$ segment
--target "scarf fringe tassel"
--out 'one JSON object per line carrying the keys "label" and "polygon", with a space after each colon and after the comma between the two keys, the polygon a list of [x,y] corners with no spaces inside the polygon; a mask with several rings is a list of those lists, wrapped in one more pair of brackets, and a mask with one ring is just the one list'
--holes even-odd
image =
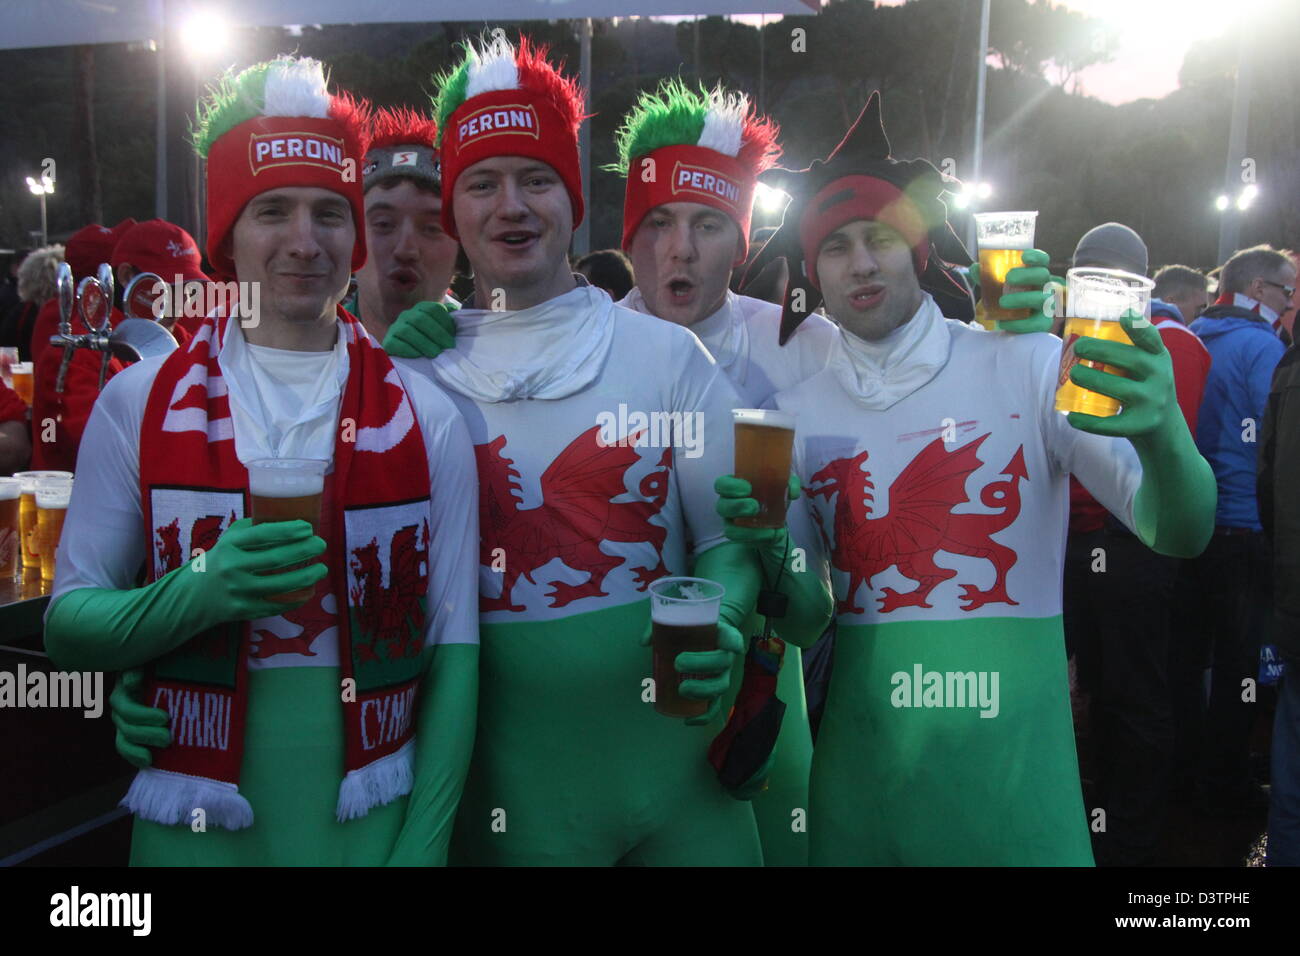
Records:
{"label": "scarf fringe tassel", "polygon": [[194,823],[194,810],[202,810],[205,824],[229,830],[243,829],[251,826],[254,818],[252,807],[233,785],[187,775],[153,769],[140,769],[120,805],[127,808],[142,819],[165,825],[186,825]]}
{"label": "scarf fringe tassel", "polygon": [[341,822],[364,816],[374,807],[384,805],[411,792],[414,778],[414,741],[410,740],[394,753],[347,773],[340,786],[336,818]]}

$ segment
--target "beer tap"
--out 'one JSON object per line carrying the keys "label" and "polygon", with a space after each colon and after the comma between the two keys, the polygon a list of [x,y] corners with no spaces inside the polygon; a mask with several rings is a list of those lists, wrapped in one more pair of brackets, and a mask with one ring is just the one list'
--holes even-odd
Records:
{"label": "beer tap", "polygon": [[[98,284],[104,296],[104,318],[99,328],[94,331],[105,335],[111,331],[111,315],[113,306],[114,276],[111,266],[107,263],[101,263],[98,270],[97,277]],[[98,388],[102,391],[106,380],[110,358],[110,351],[105,349],[101,358],[101,364],[98,382]]]}
{"label": "beer tap", "polygon": [[58,335],[51,337],[50,345],[57,345],[65,349],[56,380],[56,391],[61,394],[63,390],[67,371],[72,357],[72,350],[66,346],[72,341],[71,318],[75,302],[75,297],[71,267],[65,262],[58,264],[56,276],[56,285],[60,316]]}
{"label": "beer tap", "polygon": [[[67,264],[61,263],[56,278],[60,311],[59,333],[51,337],[50,342],[64,349],[56,384],[56,392],[62,394],[73,353],[78,348],[88,348],[102,352],[99,377],[99,389],[104,386],[111,357],[115,355],[127,361],[135,361],[152,355],[165,354],[175,349],[178,345],[170,332],[154,320],[153,299],[168,296],[165,284],[156,274],[144,273],[134,278],[123,293],[127,318],[114,330],[111,321],[113,302],[114,279],[111,267],[106,263],[99,265],[97,276],[83,278],[74,291],[72,273]],[[71,318],[74,307],[89,331],[76,334],[72,333]]]}
{"label": "beer tap", "polygon": [[171,314],[171,290],[157,274],[145,272],[138,274],[130,280],[123,292],[123,311],[126,318],[115,327],[110,337],[113,354],[125,361],[131,362],[157,355],[167,354],[179,347],[172,333],[162,323],[162,317]]}

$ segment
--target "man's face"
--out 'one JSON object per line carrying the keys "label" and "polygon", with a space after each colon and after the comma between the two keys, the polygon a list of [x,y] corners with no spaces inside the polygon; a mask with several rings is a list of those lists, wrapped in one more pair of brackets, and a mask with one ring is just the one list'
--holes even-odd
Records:
{"label": "man's face", "polygon": [[1179,293],[1175,296],[1170,297],[1170,302],[1178,308],[1185,322],[1189,324],[1193,321],[1208,307],[1210,300],[1208,290],[1204,289],[1199,290],[1189,289]]}
{"label": "man's face", "polygon": [[650,312],[662,319],[688,327],[710,316],[720,308],[727,292],[732,268],[740,247],[740,232],[734,221],[716,209],[699,203],[677,202],[658,206],[647,214],[634,234],[629,251],[638,288]]}
{"label": "man's face", "polygon": [[827,313],[842,326],[865,340],[878,340],[909,320],[919,307],[922,295],[913,264],[911,250],[898,232],[884,223],[856,219],[827,236],[819,247],[816,266]]}
{"label": "man's face", "polygon": [[348,200],[338,193],[318,187],[284,187],[258,194],[244,207],[230,235],[230,251],[239,281],[259,283],[262,319],[308,324],[326,319],[333,321],[336,307],[347,291],[356,230]]}
{"label": "man's face", "polygon": [[443,231],[440,222],[441,200],[435,193],[418,187],[413,181],[403,179],[390,186],[381,183],[372,187],[365,197],[366,232],[368,252],[367,264],[356,274],[362,300],[368,305],[378,304],[383,316],[364,316],[368,323],[373,318],[391,325],[400,312],[420,302],[441,300],[449,285],[458,249],[457,242]]}
{"label": "man's face", "polygon": [[1288,263],[1278,269],[1253,279],[1247,289],[1247,294],[1258,301],[1271,308],[1281,316],[1291,308],[1296,283],[1297,269],[1293,264]]}
{"label": "man's face", "polygon": [[546,163],[527,157],[504,156],[487,158],[469,167],[456,179],[452,201],[456,226],[462,244],[476,274],[477,287],[521,293],[553,283],[558,273],[568,274],[567,253],[573,230],[573,209],[565,186],[556,171]]}

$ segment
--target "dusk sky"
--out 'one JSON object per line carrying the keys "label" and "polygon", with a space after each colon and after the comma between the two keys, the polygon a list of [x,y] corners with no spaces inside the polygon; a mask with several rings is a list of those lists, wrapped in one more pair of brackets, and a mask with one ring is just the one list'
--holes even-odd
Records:
{"label": "dusk sky", "polygon": [[[1114,104],[1119,104],[1147,97],[1160,98],[1177,88],[1177,76],[1187,49],[1197,40],[1218,35],[1225,25],[1225,7],[1241,17],[1250,8],[1290,2],[1294,0],[1178,0],[1056,0],[1061,4],[1098,18],[1103,18],[1122,25],[1120,47],[1113,62],[1091,68],[1082,74],[1083,89],[1086,94]],[[907,0],[878,0],[887,5],[898,5]],[[736,18],[755,23],[760,20],[756,15]],[[979,0],[967,0],[974,5]]]}

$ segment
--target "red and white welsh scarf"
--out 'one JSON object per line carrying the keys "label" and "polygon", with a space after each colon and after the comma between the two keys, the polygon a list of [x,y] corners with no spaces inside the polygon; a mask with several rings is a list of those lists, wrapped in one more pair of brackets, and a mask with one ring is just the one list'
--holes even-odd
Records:
{"label": "red and white welsh scarf", "polygon": [[[342,685],[345,761],[338,803],[338,819],[348,820],[410,792],[413,781],[413,720],[426,615],[429,480],[426,448],[410,402],[392,363],[352,316],[340,309],[340,331],[348,349],[349,373],[341,399],[332,473],[325,478],[321,529],[329,571],[313,601],[334,594]],[[236,455],[228,390],[217,360],[229,320],[210,316],[186,349],[174,352],[160,368],[146,406],[140,441],[140,482],[146,534],[150,543],[149,580],[155,580],[211,547],[230,524],[248,514],[248,473]],[[189,823],[193,809],[203,807],[208,822],[233,830],[253,824],[253,809],[238,790],[247,707],[250,622],[235,621],[200,634],[151,665],[146,703],[169,711],[172,743],[154,755],[153,767],[139,772],[123,804],[145,819],[166,824]]]}

